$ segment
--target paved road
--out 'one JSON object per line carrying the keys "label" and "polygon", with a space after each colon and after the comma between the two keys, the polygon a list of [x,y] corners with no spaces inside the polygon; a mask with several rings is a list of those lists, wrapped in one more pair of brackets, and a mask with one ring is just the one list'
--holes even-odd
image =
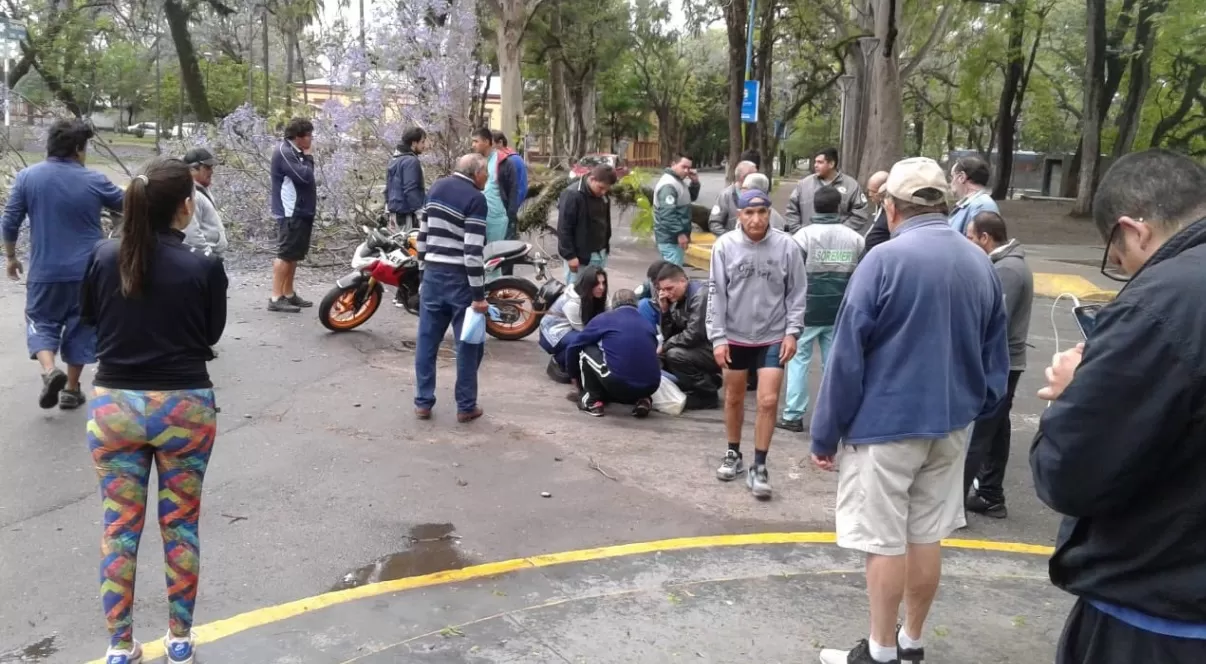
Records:
{"label": "paved road", "polygon": [[[778,436],[770,459],[777,500],[756,504],[740,486],[717,484],[712,473],[724,443],[719,412],[637,422],[618,410],[601,420],[582,417],[544,375],[544,357],[534,339],[511,343],[489,342],[481,382],[485,419],[459,427],[452,416],[450,363],[442,363],[440,401],[434,421],[419,424],[411,418],[415,318],[392,308],[383,309],[363,330],[338,336],[325,333],[311,313],[289,316],[265,312],[266,275],[239,274],[232,277],[230,325],[212,369],[222,410],[221,429],[207,481],[202,526],[205,562],[197,618],[202,623],[318,593],[377,574],[399,576],[518,556],[678,536],[794,530],[831,530],[836,478],[807,464],[807,436]],[[0,397],[7,405],[0,443],[0,662],[16,661],[21,652],[38,654],[37,661],[77,663],[100,656],[106,639],[96,590],[100,508],[92,465],[84,441],[84,412],[40,411],[34,404],[39,383],[35,364],[25,357],[22,318],[24,287],[0,282]],[[1024,456],[1042,406],[1034,396],[1042,375],[1036,368],[1023,375],[1014,417],[1016,450],[1009,474],[1010,520],[974,520],[965,537],[1050,544],[1057,520],[1034,497]],[[157,527],[149,525],[144,542],[135,629],[142,640],[156,639],[166,627]],[[651,257],[647,248],[617,250],[611,270],[613,287],[634,284]],[[1040,366],[1054,351],[1045,302],[1033,316],[1031,366]],[[415,541],[455,532],[457,546],[437,555],[414,555]],[[329,284],[314,274],[302,274],[303,293],[317,299]],[[1070,314],[1059,315],[1064,340],[1074,330]]]}

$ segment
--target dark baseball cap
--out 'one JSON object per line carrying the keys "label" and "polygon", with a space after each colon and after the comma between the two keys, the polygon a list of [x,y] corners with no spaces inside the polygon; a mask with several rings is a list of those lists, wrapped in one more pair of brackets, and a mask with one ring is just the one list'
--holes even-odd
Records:
{"label": "dark baseball cap", "polygon": [[191,166],[204,165],[212,167],[217,165],[217,160],[210,151],[205,148],[198,147],[189,150],[184,156],[183,161]]}

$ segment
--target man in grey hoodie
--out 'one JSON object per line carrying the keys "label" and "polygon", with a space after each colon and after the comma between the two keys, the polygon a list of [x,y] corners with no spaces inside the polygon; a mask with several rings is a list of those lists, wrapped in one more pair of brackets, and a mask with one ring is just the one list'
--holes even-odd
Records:
{"label": "man in grey hoodie", "polygon": [[[1010,449],[1011,420],[1010,415],[1014,394],[1021,374],[1026,366],[1026,346],[1034,292],[1032,271],[1025,260],[1025,253],[1016,239],[1009,240],[1005,223],[998,213],[988,211],[979,213],[966,225],[965,236],[988,254],[1002,285],[1008,319],[1008,340],[1010,363],[1006,396],[997,412],[992,416],[976,422],[968,448],[964,476],[965,507],[970,511],[996,518],[1005,518],[1007,514],[1003,489],[1003,482]],[[977,480],[978,489],[969,494],[973,479]]]}
{"label": "man in grey hoodie", "polygon": [[789,234],[771,228],[770,199],[765,192],[753,190],[743,192],[737,201],[740,212],[738,228],[719,237],[712,248],[706,325],[717,365],[724,370],[725,416],[728,449],[716,476],[722,481],[735,480],[745,469],[740,448],[748,374],[751,369],[758,374],[754,461],[747,475],[747,485],[756,498],[767,501],[772,495],[766,463],[778,409],[779,394],[786,364],[795,354],[798,338],[803,329],[806,298],[806,275],[803,254]]}
{"label": "man in grey hoodie", "polygon": [[185,244],[197,252],[222,257],[228,245],[225,229],[209,189],[211,185],[216,160],[210,151],[204,148],[193,148],[186,153],[183,160],[190,166],[197,194],[194,198],[194,211],[192,220],[185,230]]}

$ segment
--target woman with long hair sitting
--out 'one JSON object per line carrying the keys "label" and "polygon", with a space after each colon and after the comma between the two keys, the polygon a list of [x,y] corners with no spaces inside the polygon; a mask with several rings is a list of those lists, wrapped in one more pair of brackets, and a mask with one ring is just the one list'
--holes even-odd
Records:
{"label": "woman with long hair sitting", "polygon": [[556,382],[569,383],[570,379],[566,369],[565,350],[574,333],[582,330],[593,317],[606,310],[608,290],[607,274],[603,268],[591,265],[579,270],[576,280],[558,297],[541,321],[539,341],[542,348],[551,355],[547,369],[548,375]]}
{"label": "woman with long hair sitting", "polygon": [[140,664],[144,653],[133,635],[132,616],[138,548],[144,522],[147,493],[152,464],[158,472],[158,511],[168,587],[169,629],[163,641],[169,664],[190,664],[195,660],[191,630],[198,583],[199,549],[198,523],[203,479],[215,437],[217,406],[206,365],[225,327],[227,278],[221,261],[191,251],[183,242],[193,211],[194,186],[188,165],[177,159],[155,160],[126,189],[120,240],[103,241],[93,251],[84,280],[81,305],[84,319],[97,328],[98,367],[94,381],[95,396],[89,403],[88,441],[100,481],[104,511],[101,567],[101,598],[111,637],[105,664]]}

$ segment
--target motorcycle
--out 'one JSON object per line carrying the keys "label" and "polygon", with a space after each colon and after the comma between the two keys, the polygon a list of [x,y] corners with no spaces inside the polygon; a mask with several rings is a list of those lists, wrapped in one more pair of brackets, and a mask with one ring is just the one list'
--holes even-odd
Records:
{"label": "motorcycle", "polygon": [[[361,326],[375,314],[385,297],[384,286],[393,286],[400,290],[404,309],[415,316],[419,314],[421,274],[417,256],[418,230],[393,235],[365,226],[366,240],[357,247],[351,261],[352,272],[339,279],[318,305],[319,322],[332,332],[344,332]],[[536,280],[544,283],[540,286],[523,277],[501,276],[487,281],[485,288],[488,303],[497,311],[486,320],[486,332],[499,340],[517,340],[525,338],[537,329],[544,314],[564,289],[564,285],[549,277],[546,258],[528,243],[519,241],[498,241],[485,246],[484,263],[487,272],[517,265],[532,265],[536,270]]]}

